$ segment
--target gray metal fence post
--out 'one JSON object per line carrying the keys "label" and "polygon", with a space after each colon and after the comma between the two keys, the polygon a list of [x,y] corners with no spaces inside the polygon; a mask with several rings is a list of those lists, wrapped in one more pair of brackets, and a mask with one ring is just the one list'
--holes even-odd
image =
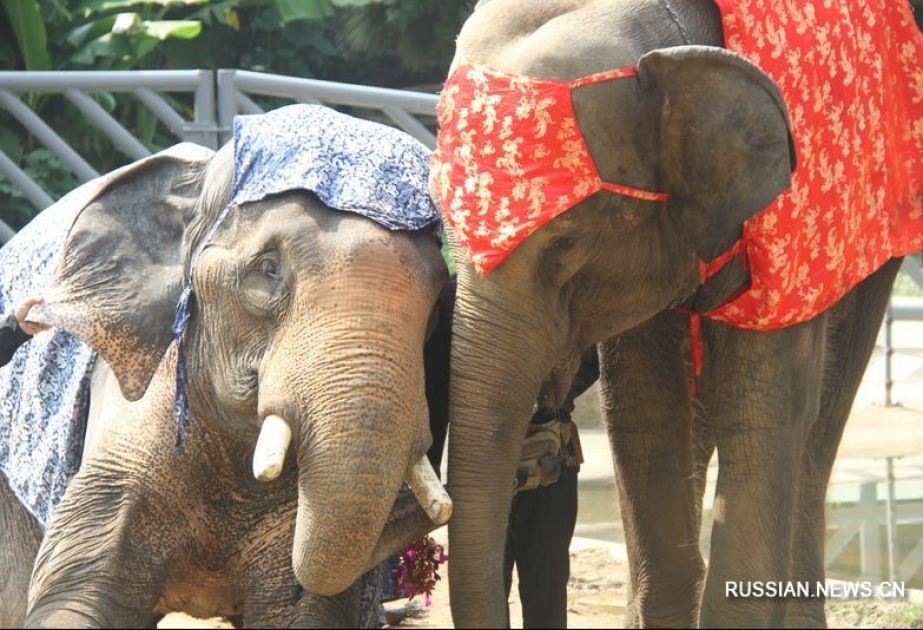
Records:
{"label": "gray metal fence post", "polygon": [[888,554],[889,580],[893,583],[897,578],[897,532],[896,513],[894,459],[893,457],[886,457],[886,464],[887,473],[886,518],[887,546]]}
{"label": "gray metal fence post", "polygon": [[891,396],[893,383],[892,376],[892,357],[894,353],[892,341],[892,326],[894,321],[893,310],[890,301],[886,311],[883,334],[884,338],[884,345],[885,389],[885,406],[893,406]]}
{"label": "gray metal fence post", "polygon": [[216,119],[215,86],[215,77],[212,71],[200,70],[199,75],[199,83],[194,92],[194,123],[184,125],[184,140],[198,143],[213,149],[218,149],[221,143],[219,136]]}
{"label": "gray metal fence post", "polygon": [[860,484],[860,494],[859,505],[861,509],[862,519],[859,529],[860,541],[860,567],[861,575],[868,579],[877,579],[882,575],[881,564],[879,518],[879,509],[877,493],[877,481],[870,481]]}

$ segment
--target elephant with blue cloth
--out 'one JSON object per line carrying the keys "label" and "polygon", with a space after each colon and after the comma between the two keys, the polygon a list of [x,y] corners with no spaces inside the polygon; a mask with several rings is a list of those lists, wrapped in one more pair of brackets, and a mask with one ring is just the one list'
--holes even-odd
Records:
{"label": "elephant with blue cloth", "polygon": [[427,193],[429,149],[401,131],[317,105],[291,105],[264,114],[236,117],[233,140],[217,151],[181,143],[84,184],[38,216],[0,251],[0,311],[8,311],[30,294],[45,299],[29,311],[28,320],[52,327],[26,343],[0,371],[0,519],[6,533],[0,543],[0,622],[7,627],[154,627],[166,613],[180,610],[199,617],[223,616],[247,627],[355,627],[379,625],[377,601],[360,602],[361,579],[368,574],[379,584],[381,563],[448,520],[452,504],[425,456],[431,442],[423,352],[448,273],[441,251],[441,223]]}

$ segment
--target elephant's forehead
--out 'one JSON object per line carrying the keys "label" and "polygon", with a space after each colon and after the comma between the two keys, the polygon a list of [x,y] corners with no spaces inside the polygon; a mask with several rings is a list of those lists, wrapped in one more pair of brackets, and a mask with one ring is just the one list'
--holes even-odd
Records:
{"label": "elephant's forehead", "polygon": [[437,240],[427,231],[410,232],[390,229],[362,216],[329,208],[308,192],[293,191],[240,206],[224,222],[199,257],[199,273],[208,268],[223,274],[232,285],[244,267],[259,265],[262,257],[275,255],[295,276],[309,279],[323,275],[342,273],[350,268],[380,269],[404,276],[409,274],[427,287],[436,284],[432,277],[435,269],[444,267]]}
{"label": "elephant's forehead", "polygon": [[296,254],[299,250],[324,251],[330,254],[338,250],[349,250],[366,247],[377,242],[388,243],[402,240],[407,232],[392,230],[362,215],[329,208],[313,195],[303,191],[291,191],[239,206],[224,223],[216,235],[215,243],[245,255],[252,250],[274,248]]}

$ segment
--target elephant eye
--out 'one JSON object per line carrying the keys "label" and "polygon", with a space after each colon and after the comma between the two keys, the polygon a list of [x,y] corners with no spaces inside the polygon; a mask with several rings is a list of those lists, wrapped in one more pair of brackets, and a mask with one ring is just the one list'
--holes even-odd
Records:
{"label": "elephant eye", "polygon": [[278,261],[275,257],[265,256],[259,260],[259,269],[261,274],[269,279],[275,280],[279,278],[278,269]]}
{"label": "elephant eye", "polygon": [[576,239],[573,237],[559,237],[553,241],[552,246],[555,251],[560,252],[565,252],[569,251],[575,247],[576,243]]}
{"label": "elephant eye", "polygon": [[249,263],[245,272],[240,279],[240,287],[244,305],[255,314],[264,315],[271,307],[272,302],[278,294],[283,285],[283,271],[280,256],[275,252],[268,252],[261,255]]}

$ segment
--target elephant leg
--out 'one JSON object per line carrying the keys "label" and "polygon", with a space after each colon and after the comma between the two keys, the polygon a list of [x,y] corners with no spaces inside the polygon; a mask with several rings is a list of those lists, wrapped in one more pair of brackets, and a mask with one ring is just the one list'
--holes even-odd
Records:
{"label": "elephant leg", "polygon": [[154,611],[163,593],[167,570],[164,558],[169,555],[150,544],[177,525],[170,518],[180,518],[161,508],[150,508],[159,518],[154,518],[138,505],[136,486],[132,486],[123,469],[116,469],[110,474],[96,474],[85,466],[71,483],[65,496],[53,515],[39,549],[31,581],[26,627],[91,628],[95,627],[154,628],[162,615]]}
{"label": "elephant leg", "polygon": [[698,543],[701,521],[701,490],[704,486],[694,475],[708,447],[694,445],[687,359],[688,322],[684,315],[668,312],[603,344],[600,351],[601,392],[616,472],[621,514],[629,560],[630,590],[626,619],[626,627],[691,627],[695,624],[704,569]]}
{"label": "elephant leg", "polygon": [[[792,579],[812,585],[825,580],[825,550],[826,530],[825,507],[826,495],[838,448],[858,390],[876,342],[890,297],[893,283],[901,262],[895,258],[859,285],[840,302],[832,316],[828,347],[829,357],[825,374],[819,418],[810,434],[803,459],[796,497],[792,561]],[[825,627],[824,598],[795,598],[787,602],[785,627]]]}
{"label": "elephant leg", "polygon": [[3,533],[0,545],[0,628],[18,628],[23,626],[26,614],[28,590],[32,567],[44,532],[38,522],[22,505],[10,488],[4,475],[0,472],[0,529]]}
{"label": "elephant leg", "polygon": [[[247,585],[243,612],[236,627],[258,628],[377,628],[381,626],[378,615],[382,592],[384,566],[380,564],[364,574],[346,590],[334,596],[323,596],[305,591],[299,583],[293,570],[290,555],[284,546],[278,548],[285,553],[266,553],[255,555],[245,570]],[[265,536],[272,537],[275,533],[267,532]]]}
{"label": "elephant leg", "polygon": [[370,627],[360,625],[360,580],[336,596],[323,596],[306,592],[298,583],[291,569],[287,568],[284,573],[270,577],[266,575],[251,584],[244,608],[245,612],[236,627],[257,628],[357,628]]}
{"label": "elephant leg", "polygon": [[826,314],[804,324],[769,332],[759,332],[737,329],[715,322],[702,322],[703,343],[706,350],[699,397],[716,443],[719,465],[714,504],[709,567],[702,598],[700,622],[701,627],[781,627],[784,621],[784,598],[767,596],[748,596],[752,588],[773,587],[789,580],[796,481],[808,435],[818,416],[824,364]]}
{"label": "elephant leg", "polygon": [[324,628],[328,629],[378,627],[361,625],[359,613],[359,590],[358,582],[336,596],[324,596],[312,594],[304,591],[293,577],[286,593],[280,594],[276,589],[266,590],[277,595],[276,601],[261,600],[249,602],[246,606],[247,612],[240,617],[240,624],[234,627],[247,628]]}

